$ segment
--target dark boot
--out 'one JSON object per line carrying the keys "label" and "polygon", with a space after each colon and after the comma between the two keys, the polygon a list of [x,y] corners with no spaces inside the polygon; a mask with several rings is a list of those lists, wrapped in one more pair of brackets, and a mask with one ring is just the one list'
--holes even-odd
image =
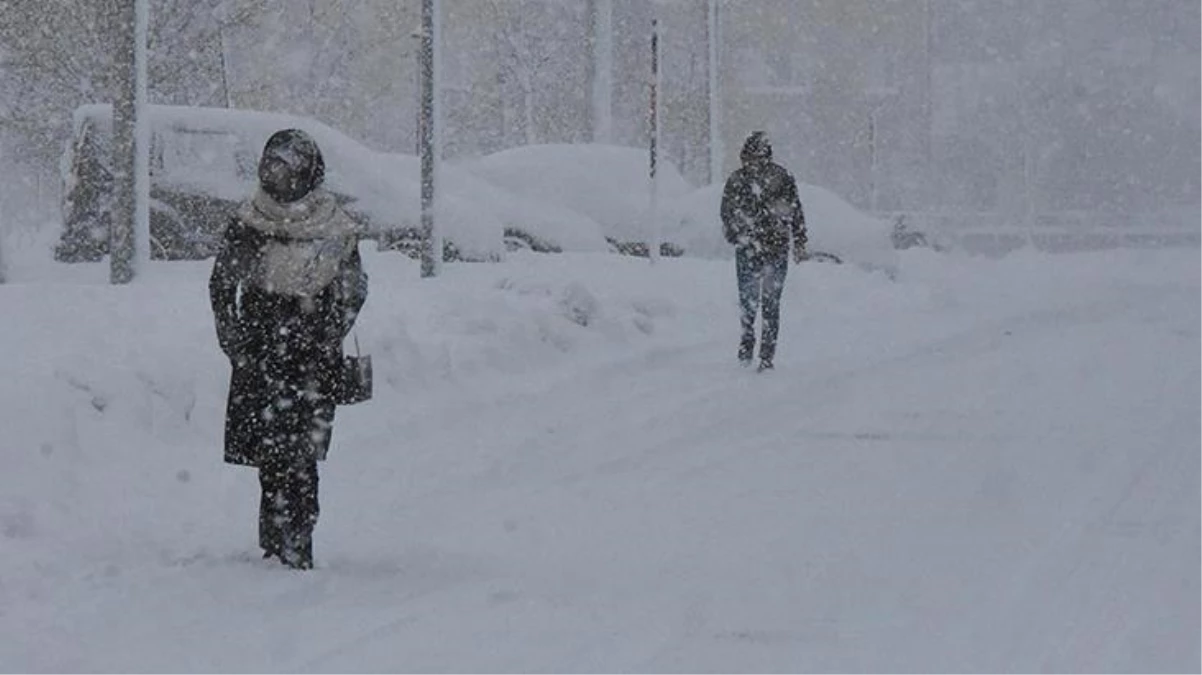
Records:
{"label": "dark boot", "polygon": [[738,359],[742,366],[746,366],[750,365],[754,353],[756,340],[753,332],[749,333],[745,332],[741,340],[738,352]]}
{"label": "dark boot", "polygon": [[762,330],[760,350],[760,371],[772,369],[776,350],[780,324],[780,317],[781,297],[787,270],[788,258],[781,258],[766,265],[764,269],[764,277],[762,312]]}
{"label": "dark boot", "polygon": [[280,556],[281,562],[290,568],[304,570],[313,568],[312,535],[311,529],[308,533],[298,533],[286,542]]}
{"label": "dark boot", "polygon": [[259,516],[259,545],[263,552],[263,558],[279,557],[283,546],[283,527],[286,517],[283,511],[283,496],[281,492],[281,478],[275,466],[267,465],[260,468],[259,476],[261,489]]}
{"label": "dark boot", "polygon": [[760,362],[757,370],[761,371],[773,369],[773,364],[775,352],[775,340],[771,341],[765,339],[762,343],[760,349]]}
{"label": "dark boot", "polygon": [[295,463],[289,466],[284,474],[286,483],[283,491],[286,503],[283,520],[280,556],[281,562],[294,569],[312,569],[314,565],[313,560],[313,533],[319,515],[317,462],[313,461]]}
{"label": "dark boot", "polygon": [[738,354],[739,362],[744,366],[751,365],[756,343],[755,324],[759,309],[762,281],[762,274],[753,249],[749,247],[741,247],[736,250],[736,272],[737,276],[740,313],[741,339]]}

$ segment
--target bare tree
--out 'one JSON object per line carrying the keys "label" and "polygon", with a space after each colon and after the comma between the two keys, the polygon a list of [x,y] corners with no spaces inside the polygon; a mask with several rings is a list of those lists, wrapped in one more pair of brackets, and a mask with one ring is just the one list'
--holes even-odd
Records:
{"label": "bare tree", "polygon": [[[126,0],[92,0],[83,3],[72,0],[0,0],[0,93],[7,104],[0,132],[21,145],[21,152],[41,164],[54,164],[69,126],[71,111],[80,104],[112,101],[118,90],[119,17]],[[149,32],[149,91],[152,102],[192,105],[215,105],[225,100],[220,32],[227,26],[251,20],[258,0],[155,0]]]}
{"label": "bare tree", "polygon": [[0,42],[4,47],[0,68],[4,97],[8,105],[1,132],[20,145],[21,154],[47,160],[57,154],[60,136],[69,122],[70,110],[83,101],[111,100],[117,73],[112,46],[118,27],[116,20],[119,15],[116,0],[99,0],[89,3],[76,3],[69,0],[47,0],[43,2],[0,2],[0,14],[6,18],[0,24]]}
{"label": "bare tree", "polygon": [[538,124],[536,117],[536,93],[555,73],[560,66],[586,53],[579,53],[555,32],[554,27],[567,25],[577,18],[571,14],[579,10],[576,6],[563,3],[549,3],[542,0],[490,0],[486,7],[490,17],[489,25],[494,27],[492,36],[502,89],[516,90],[520,101],[521,125],[525,145],[539,142]]}
{"label": "bare tree", "polygon": [[416,32],[420,5],[414,1],[378,0],[260,0],[255,16],[226,31],[225,39],[237,57],[230,65],[227,77],[237,107],[285,111],[321,119],[379,148],[412,150],[415,132],[413,111],[416,98]]}

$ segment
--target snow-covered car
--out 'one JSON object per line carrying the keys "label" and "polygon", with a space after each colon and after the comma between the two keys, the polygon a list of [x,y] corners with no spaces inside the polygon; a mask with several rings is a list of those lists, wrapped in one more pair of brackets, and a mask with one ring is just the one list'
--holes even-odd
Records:
{"label": "snow-covered car", "polygon": [[[637,148],[598,144],[539,144],[509,149],[456,163],[466,172],[512,195],[535,210],[506,214],[507,232],[521,231],[553,250],[589,251],[605,250],[634,255],[647,255],[648,242],[657,235],[652,230],[652,200],[647,150]],[[660,161],[657,168],[661,254],[680,255],[685,252],[674,231],[664,230],[669,223],[664,207],[689,194],[693,189],[670,162]]]}
{"label": "snow-covered car", "polygon": [[[595,144],[550,144],[518,147],[481,157],[443,163],[439,170],[437,220],[447,260],[496,260],[508,250],[613,252],[646,256],[653,237],[661,241],[660,254],[710,257],[730,255],[717,217],[721,186],[694,189],[668,161],[659,162],[657,228],[653,228],[650,184],[645,149]],[[282,128],[301,128],[314,135],[326,158],[328,187],[380,245],[416,255],[420,248],[420,160],[414,155],[379,152],[320,122],[295,115],[247,110],[153,105],[150,110],[150,218],[152,257],[163,259],[201,259],[215,254],[221,233],[238,201],[255,190],[258,155],[268,136]],[[98,260],[107,254],[111,203],[111,106],[94,103],[76,109],[73,139],[63,157],[63,231],[55,251],[56,259],[68,262]],[[860,212],[823,188],[801,185],[814,258],[847,260],[878,268],[894,266],[889,225]]]}
{"label": "snow-covered car", "polygon": [[[401,239],[406,231],[417,232],[420,220],[420,173],[416,157],[377,152],[321,122],[304,117],[260,111],[155,105],[147,107],[150,113],[150,218],[152,257],[164,259],[201,259],[215,254],[221,232],[237,202],[254,191],[258,157],[267,138],[281,128],[301,128],[313,135],[321,148],[327,164],[327,185],[352,216],[362,223],[368,236],[385,241]],[[55,250],[55,258],[63,262],[94,261],[107,254],[112,194],[111,105],[90,103],[75,110],[73,138],[62,159],[64,229]],[[502,225],[488,204],[490,188],[450,167],[445,170],[448,195],[440,205],[439,220],[450,257],[486,260],[503,252]]]}
{"label": "snow-covered car", "polygon": [[[645,256],[652,236],[659,236],[662,254],[704,257],[728,257],[733,249],[723,240],[719,214],[722,185],[694,189],[670,162],[658,162],[658,233],[652,232],[650,187],[646,149],[594,144],[550,144],[519,147],[460,162],[459,168],[537,207],[527,217],[505,218],[511,227],[518,226],[555,250],[609,250]],[[811,260],[855,263],[868,269],[896,270],[898,234],[893,224],[861,212],[827,189],[800,183],[799,192],[806,212]],[[546,218],[553,208],[558,217]]]}
{"label": "snow-covered car", "polygon": [[[811,260],[852,263],[867,269],[882,270],[892,274],[897,268],[897,252],[894,241],[894,226],[885,220],[863,213],[828,189],[799,182],[798,190],[806,218],[809,254]],[[732,248],[723,238],[719,212],[723,186],[715,184],[695,190],[669,205],[664,227],[689,255],[704,257],[726,257],[732,255]]]}

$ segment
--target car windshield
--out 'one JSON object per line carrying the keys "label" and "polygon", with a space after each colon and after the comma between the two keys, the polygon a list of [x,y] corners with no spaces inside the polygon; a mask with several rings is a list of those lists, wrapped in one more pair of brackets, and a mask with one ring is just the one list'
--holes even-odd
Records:
{"label": "car windshield", "polygon": [[217,180],[235,180],[246,177],[240,175],[238,158],[239,140],[235,134],[223,131],[172,128],[163,132],[162,155],[162,178],[173,183],[211,183]]}

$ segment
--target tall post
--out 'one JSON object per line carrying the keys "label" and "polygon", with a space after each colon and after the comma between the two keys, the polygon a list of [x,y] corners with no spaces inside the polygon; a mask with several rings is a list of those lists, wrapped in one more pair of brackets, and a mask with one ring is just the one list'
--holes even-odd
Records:
{"label": "tall post", "polygon": [[660,71],[659,31],[657,18],[653,18],[651,26],[651,77],[649,121],[650,132],[649,137],[650,215],[650,240],[648,245],[650,261],[654,263],[658,260],[660,244],[659,219],[659,191],[657,170],[660,120],[658,99],[661,82]]}
{"label": "tall post", "polygon": [[718,0],[708,0],[707,9],[707,40],[708,52],[707,71],[709,143],[709,183],[714,184],[722,179],[723,158],[724,150],[721,134],[721,112],[720,53],[721,39]]}
{"label": "tall post", "polygon": [[134,59],[135,63],[134,114],[134,245],[135,270],[144,270],[151,257],[149,149],[151,140],[151,116],[148,105],[148,43],[150,0],[135,0]]}
{"label": "tall post", "polygon": [[1020,114],[1020,123],[1022,127],[1021,150],[1022,165],[1021,170],[1022,196],[1023,202],[1022,206],[1023,222],[1030,245],[1034,248],[1035,241],[1033,228],[1034,224],[1034,172],[1033,168],[1036,152],[1033,148],[1032,129],[1034,125],[1033,116],[1029,106],[1027,91],[1028,81],[1026,76],[1027,70],[1024,63],[1019,65],[1019,83],[1018,90]]}
{"label": "tall post", "polygon": [[931,0],[923,0],[922,13],[922,37],[924,45],[923,102],[923,127],[922,142],[924,166],[923,193],[923,210],[930,210],[936,206],[932,203],[934,195],[931,178],[933,166],[932,139],[933,119],[933,70],[934,64],[932,51],[933,47],[934,16]]}
{"label": "tall post", "polygon": [[877,135],[876,125],[877,107],[875,104],[870,107],[868,119],[869,124],[868,129],[868,137],[870,157],[870,212],[875,216],[877,212],[877,196],[878,192],[877,185],[878,176],[877,147],[876,141]]}
{"label": "tall post", "polygon": [[222,87],[224,95],[224,108],[232,108],[232,98],[230,90],[229,71],[226,53],[225,27],[224,23],[218,24],[218,42],[220,53]]}
{"label": "tall post", "polygon": [[422,0],[422,13],[421,46],[419,53],[420,102],[419,109],[418,138],[421,173],[421,277],[432,277],[437,275],[441,260],[441,246],[436,233],[435,212],[435,113],[435,22],[436,0]]}
{"label": "tall post", "polygon": [[[4,221],[0,218],[0,284],[6,283],[7,273],[4,254],[5,236],[7,231],[4,225]],[[12,212],[5,203],[2,195],[0,195],[0,214]],[[35,202],[37,204],[41,204],[40,177],[36,179],[38,187]],[[4,155],[4,143],[0,140],[0,156]]]}
{"label": "tall post", "polygon": [[[4,247],[6,230],[3,226],[3,221],[0,221],[0,284],[6,283],[7,273],[4,254]],[[0,213],[6,213],[10,212],[0,198]],[[39,194],[39,198],[35,203],[41,203]],[[2,149],[2,144],[0,144],[0,149]]]}
{"label": "tall post", "polygon": [[147,107],[147,41],[149,5],[147,0],[126,0],[117,4],[120,9],[117,57],[119,71],[117,95],[112,107],[112,133],[113,205],[110,211],[110,282],[114,284],[128,284],[135,278],[140,261],[148,259],[150,254],[149,213],[149,158],[150,122]]}
{"label": "tall post", "polygon": [[134,155],[136,100],[136,38],[137,8],[134,0],[116,3],[119,12],[116,60],[118,65],[117,92],[112,108],[112,138],[113,200],[110,216],[109,248],[110,252],[110,283],[123,284],[133,281],[135,273],[135,178]]}

